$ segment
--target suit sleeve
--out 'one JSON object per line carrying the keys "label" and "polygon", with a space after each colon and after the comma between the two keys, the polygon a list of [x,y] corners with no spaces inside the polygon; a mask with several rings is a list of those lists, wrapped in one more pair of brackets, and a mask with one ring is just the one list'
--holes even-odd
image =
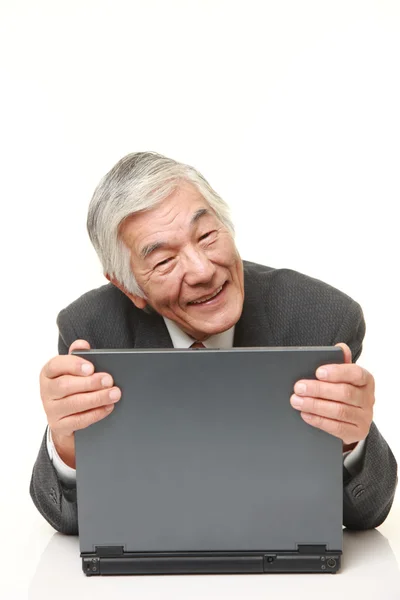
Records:
{"label": "suit sleeve", "polygon": [[[386,518],[393,503],[397,482],[397,463],[389,446],[373,421],[366,439],[361,467],[358,473],[353,476],[343,466],[343,523],[347,528],[360,530],[374,528],[380,525]],[[362,352],[362,343],[365,332],[365,324],[361,308],[357,303],[353,302],[335,337],[334,343],[344,342],[351,348],[353,360],[355,363]]]}
{"label": "suit sleeve", "polygon": [[[77,504],[76,497],[76,485],[67,485],[62,482],[57,473],[48,454],[46,440],[46,431],[33,469],[30,486],[30,494],[35,505],[44,518],[59,532],[67,534],[78,534]],[[71,325],[62,312],[59,316],[57,321],[59,328],[59,337],[58,348],[59,354],[67,354],[69,346],[77,337]]]}

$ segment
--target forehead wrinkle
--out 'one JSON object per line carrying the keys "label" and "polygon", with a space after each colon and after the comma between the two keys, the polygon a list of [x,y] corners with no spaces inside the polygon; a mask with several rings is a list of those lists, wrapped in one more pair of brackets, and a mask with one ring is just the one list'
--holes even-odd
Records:
{"label": "forehead wrinkle", "polygon": [[[163,248],[168,246],[168,243],[164,241],[155,241],[145,245],[140,251],[139,254],[142,259],[146,259],[150,255],[156,251]],[[174,213],[174,209],[176,208],[173,203],[162,217],[161,220],[164,222],[161,228],[169,230],[168,229],[174,222],[179,216],[179,212],[174,214],[171,219],[170,217],[171,213]],[[189,225],[192,227],[204,216],[210,216],[211,212],[208,208],[200,208],[194,213],[190,219]],[[184,228],[181,224],[180,229]]]}
{"label": "forehead wrinkle", "polygon": [[[140,257],[145,260],[149,255],[156,251],[170,245],[164,241],[154,241],[156,242],[151,242],[143,247],[140,252]],[[162,229],[166,229],[168,232],[168,229],[179,215],[177,213],[171,220],[164,224],[163,223]],[[168,217],[172,209],[163,217]]]}
{"label": "forehead wrinkle", "polygon": [[[141,259],[146,259],[149,255],[159,249],[161,249],[168,245],[166,242],[160,241],[155,241],[157,242],[150,243],[144,246],[140,252]],[[203,216],[207,216],[211,214],[208,209],[203,208],[196,211],[192,216],[190,222],[191,227],[195,225]],[[173,222],[178,215],[176,215],[169,224],[173,223]]]}

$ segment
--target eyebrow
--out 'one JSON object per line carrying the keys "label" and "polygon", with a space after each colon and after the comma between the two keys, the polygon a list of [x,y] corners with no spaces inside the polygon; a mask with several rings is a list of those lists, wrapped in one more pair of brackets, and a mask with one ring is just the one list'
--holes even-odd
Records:
{"label": "eyebrow", "polygon": [[[157,241],[147,245],[143,247],[140,253],[140,257],[145,260],[149,255],[162,248],[168,245],[166,242],[161,241]],[[204,208],[196,211],[193,215],[190,222],[190,226],[195,225],[201,217],[211,214],[209,210]]]}
{"label": "eyebrow", "polygon": [[191,219],[190,224],[191,226],[195,224],[202,216],[209,215],[210,213],[211,212],[207,209],[203,208],[204,209],[199,209],[199,210],[195,212]]}
{"label": "eyebrow", "polygon": [[140,253],[140,255],[142,259],[146,259],[150,254],[163,247],[166,246],[165,242],[154,242],[156,243],[149,244],[143,247]]}

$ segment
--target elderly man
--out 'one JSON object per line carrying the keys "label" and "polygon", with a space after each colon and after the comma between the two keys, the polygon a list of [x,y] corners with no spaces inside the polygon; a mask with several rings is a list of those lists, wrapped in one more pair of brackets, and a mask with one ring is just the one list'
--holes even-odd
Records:
{"label": "elderly man", "polygon": [[236,248],[227,205],[194,168],[155,153],[146,152],[129,155],[120,160],[97,186],[89,208],[88,231],[110,283],[83,295],[58,315],[59,353],[43,367],[40,378],[41,394],[48,425],[32,474],[31,495],[37,508],[53,527],[64,533],[76,534],[78,530],[75,476],[74,432],[107,417],[122,396],[108,373],[94,373],[91,363],[71,354],[74,349],[113,348],[191,347],[194,343],[216,348],[260,346],[312,346],[341,344],[346,362],[340,365],[328,365],[316,371],[316,379],[297,382],[288,401],[307,423],[342,439],[344,463],[343,524],[352,529],[372,528],[381,524],[389,513],[397,482],[397,465],[392,453],[373,421],[374,380],[371,374],[353,362],[360,356],[365,328],[361,307],[348,296],[322,282],[287,269],[275,269],[243,261]]}

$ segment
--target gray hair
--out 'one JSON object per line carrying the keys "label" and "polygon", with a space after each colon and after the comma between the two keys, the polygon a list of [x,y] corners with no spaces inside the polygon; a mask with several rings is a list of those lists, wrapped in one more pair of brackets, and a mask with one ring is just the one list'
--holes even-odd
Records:
{"label": "gray hair", "polygon": [[219,219],[233,235],[234,229],[230,216],[228,206],[197,170],[190,166],[176,161],[154,152],[139,152],[129,154],[118,161],[114,167],[103,177],[95,190],[89,206],[87,221],[87,229],[93,245],[103,266],[103,272],[123,285],[127,292],[145,297],[132,272],[130,250],[119,237],[119,229],[124,220],[134,213],[151,209],[174,192],[182,181],[193,184],[214,211]]}

